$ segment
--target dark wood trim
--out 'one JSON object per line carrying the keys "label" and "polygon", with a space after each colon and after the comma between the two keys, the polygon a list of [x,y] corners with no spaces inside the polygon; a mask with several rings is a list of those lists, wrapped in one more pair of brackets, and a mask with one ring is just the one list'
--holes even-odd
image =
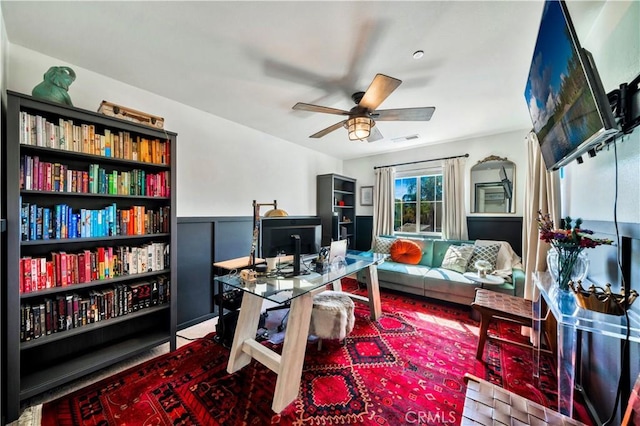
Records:
{"label": "dark wood trim", "polygon": [[522,233],[523,221],[521,216],[467,216],[467,220],[468,236],[469,240],[496,240],[509,242],[515,252],[518,256],[522,256],[523,249],[522,244]]}

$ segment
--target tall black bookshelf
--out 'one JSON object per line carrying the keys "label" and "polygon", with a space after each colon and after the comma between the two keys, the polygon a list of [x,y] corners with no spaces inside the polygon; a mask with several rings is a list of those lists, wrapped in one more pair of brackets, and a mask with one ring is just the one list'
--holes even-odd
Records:
{"label": "tall black bookshelf", "polygon": [[356,179],[336,174],[325,174],[317,176],[317,215],[321,217],[322,221],[322,244],[326,246],[332,241],[347,240],[349,249],[355,249],[356,245],[356,218],[355,214],[356,206]]}
{"label": "tall black bookshelf", "polygon": [[[3,402],[8,423],[18,418],[22,401],[169,341],[170,350],[176,349],[177,295],[176,175],[175,171],[177,134],[77,108],[41,100],[14,92],[7,92],[6,139],[2,145],[3,215],[6,219],[6,231],[3,236],[2,320],[5,343],[3,347]],[[25,273],[29,263],[39,279]]]}

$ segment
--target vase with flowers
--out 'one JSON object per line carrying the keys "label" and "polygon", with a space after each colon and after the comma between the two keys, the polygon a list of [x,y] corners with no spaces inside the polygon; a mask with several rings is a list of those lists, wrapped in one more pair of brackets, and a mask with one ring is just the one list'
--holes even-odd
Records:
{"label": "vase with flowers", "polygon": [[[610,245],[613,240],[595,238],[592,231],[581,228],[583,220],[579,218],[573,221],[571,217],[564,218],[563,228],[556,228],[549,214],[544,214],[539,210],[538,215],[538,226],[540,234],[540,239],[550,244],[554,253],[550,252],[548,256],[550,271],[558,285],[559,295],[569,292],[569,285],[572,280],[581,280],[586,276],[588,261],[583,251],[588,248],[593,248],[600,245]],[[565,310],[572,314],[575,309],[575,301],[572,294],[568,294],[574,303],[573,312],[570,307]]]}

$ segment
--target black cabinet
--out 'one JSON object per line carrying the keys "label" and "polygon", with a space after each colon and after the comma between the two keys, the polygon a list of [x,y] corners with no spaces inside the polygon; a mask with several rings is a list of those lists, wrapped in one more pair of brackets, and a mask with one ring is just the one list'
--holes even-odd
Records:
{"label": "black cabinet", "polygon": [[323,245],[329,245],[331,241],[343,240],[344,239],[348,240],[348,249],[356,249],[356,222],[355,217],[356,195],[356,179],[334,174],[317,175],[317,214],[322,220],[323,235],[322,242]]}
{"label": "black cabinet", "polygon": [[166,342],[173,351],[176,346],[176,288],[176,182],[175,178],[176,134],[91,112],[9,92],[6,121],[6,139],[3,144],[3,214],[7,222],[3,245],[6,262],[3,266],[2,323],[6,343],[3,347],[4,370],[3,377],[7,421],[17,420],[21,401]]}

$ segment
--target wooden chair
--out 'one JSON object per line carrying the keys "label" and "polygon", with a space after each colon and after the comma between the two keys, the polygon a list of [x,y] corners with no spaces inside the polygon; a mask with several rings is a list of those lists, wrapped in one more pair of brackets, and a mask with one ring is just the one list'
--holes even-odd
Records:
{"label": "wooden chair", "polygon": [[479,339],[477,349],[476,358],[481,360],[487,338],[530,348],[531,346],[496,337],[489,337],[487,333],[490,322],[495,318],[499,318],[511,321],[521,325],[532,327],[532,302],[522,298],[485,289],[477,288],[474,300],[470,306],[481,315],[480,324]]}

